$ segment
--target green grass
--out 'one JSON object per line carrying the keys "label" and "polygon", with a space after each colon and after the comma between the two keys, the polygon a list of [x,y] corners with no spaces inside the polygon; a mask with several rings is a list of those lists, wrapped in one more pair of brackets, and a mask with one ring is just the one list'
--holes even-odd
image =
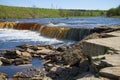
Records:
{"label": "green grass", "polygon": [[78,10],[68,9],[70,10],[64,9],[51,9],[37,8],[32,8],[20,7],[16,7],[4,6],[0,5],[0,19],[17,18],[16,19],[31,18],[54,18],[69,17],[93,17],[100,16],[104,16],[106,15],[106,11],[94,10]]}
{"label": "green grass", "polygon": [[120,18],[120,16],[110,16],[113,18]]}

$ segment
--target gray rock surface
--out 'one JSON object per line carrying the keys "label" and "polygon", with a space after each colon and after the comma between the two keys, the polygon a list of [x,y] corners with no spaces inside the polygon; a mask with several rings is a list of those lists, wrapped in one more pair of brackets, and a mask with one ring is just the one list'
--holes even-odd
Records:
{"label": "gray rock surface", "polygon": [[111,79],[118,80],[120,79],[120,67],[108,67],[101,69],[99,73],[100,73],[101,76],[106,77]]}
{"label": "gray rock surface", "polygon": [[109,80],[109,79],[101,77],[95,77],[94,74],[88,72],[84,72],[84,73],[77,75],[79,76],[74,77],[75,80]]}

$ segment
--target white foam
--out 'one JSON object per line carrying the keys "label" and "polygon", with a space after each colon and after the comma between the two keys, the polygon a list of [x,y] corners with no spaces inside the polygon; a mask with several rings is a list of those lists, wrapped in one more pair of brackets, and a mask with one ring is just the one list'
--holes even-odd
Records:
{"label": "white foam", "polygon": [[19,45],[28,44],[35,44],[50,45],[58,45],[56,44],[61,45],[67,45],[72,44],[75,42],[73,41],[62,41],[54,39],[47,38],[42,36],[40,36],[40,33],[27,30],[20,30],[6,29],[0,29],[0,48],[11,48]]}
{"label": "white foam", "polygon": [[50,27],[62,26],[67,26],[67,24],[63,23],[55,23],[55,24],[50,22],[46,25]]}

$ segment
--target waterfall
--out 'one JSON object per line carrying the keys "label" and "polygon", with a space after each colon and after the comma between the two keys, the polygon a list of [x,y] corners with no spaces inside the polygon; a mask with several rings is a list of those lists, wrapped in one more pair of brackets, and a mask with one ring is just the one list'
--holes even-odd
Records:
{"label": "waterfall", "polygon": [[21,30],[29,30],[36,31],[40,32],[40,35],[43,36],[50,37],[51,38],[55,38],[61,40],[74,40],[78,41],[82,39],[86,36],[90,34],[91,33],[91,29],[77,28],[66,28],[52,27],[48,27],[40,24],[34,23],[23,23],[9,22],[0,22],[0,28],[7,28]]}

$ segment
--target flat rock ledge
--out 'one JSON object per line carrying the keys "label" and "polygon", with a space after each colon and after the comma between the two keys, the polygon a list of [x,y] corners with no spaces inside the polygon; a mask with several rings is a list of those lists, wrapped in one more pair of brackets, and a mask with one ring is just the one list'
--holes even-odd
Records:
{"label": "flat rock ledge", "polygon": [[106,77],[111,79],[118,80],[120,79],[120,67],[108,67],[101,69],[99,73],[100,73],[101,76]]}

